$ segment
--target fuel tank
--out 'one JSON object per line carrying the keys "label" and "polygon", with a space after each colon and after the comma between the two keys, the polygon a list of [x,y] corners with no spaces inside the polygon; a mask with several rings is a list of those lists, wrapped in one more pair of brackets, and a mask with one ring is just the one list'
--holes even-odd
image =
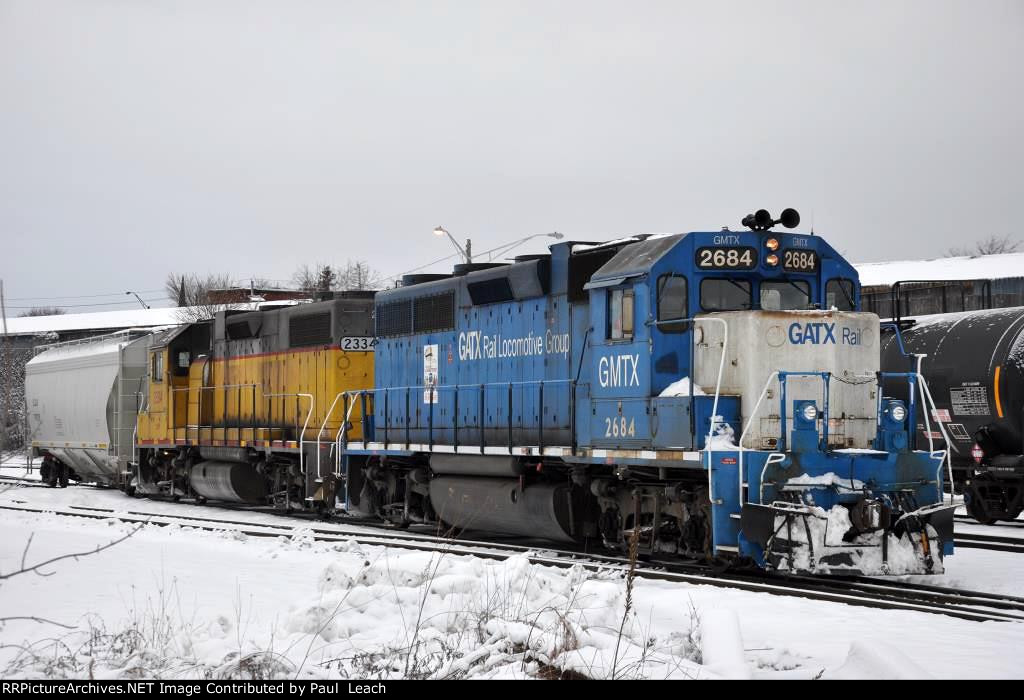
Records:
{"label": "fuel tank", "polygon": [[569,488],[564,484],[535,484],[522,488],[518,479],[458,477],[442,477],[431,480],[429,493],[432,505],[439,518],[446,523],[462,529],[498,533],[566,542],[575,541],[570,530],[571,513]]}
{"label": "fuel tank", "polygon": [[[950,438],[953,462],[963,466],[973,463],[971,452],[975,442],[981,447],[987,461],[1016,461],[1022,453],[1022,411],[1024,407],[1024,307],[1007,308],[946,314],[920,318],[910,329],[901,332],[906,353],[928,355],[922,360],[921,370]],[[888,372],[905,372],[911,368],[911,361],[901,353],[895,333],[890,331],[883,336],[881,351],[881,370]],[[906,385],[901,380],[886,383],[886,394],[905,399]],[[923,417],[918,413],[918,447],[926,443]],[[933,439],[941,436],[932,417]]]}
{"label": "fuel tank", "polygon": [[206,499],[254,504],[265,503],[267,495],[266,478],[247,463],[236,462],[202,461],[193,466],[190,475],[190,484],[195,492]]}

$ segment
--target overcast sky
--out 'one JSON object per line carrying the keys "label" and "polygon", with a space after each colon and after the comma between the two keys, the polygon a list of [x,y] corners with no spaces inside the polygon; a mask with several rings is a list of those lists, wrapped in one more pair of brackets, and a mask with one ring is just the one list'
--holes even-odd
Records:
{"label": "overcast sky", "polygon": [[287,279],[299,264],[364,259],[386,274],[398,273],[453,252],[449,243],[430,234],[439,223],[479,251],[529,234],[558,231],[575,238],[601,239],[635,232],[717,230],[757,208],[797,207],[805,222],[855,261],[931,257],[990,234],[1019,236],[1024,198],[1024,1],[827,2],[490,2],[348,2],[0,0],[0,271],[11,307],[43,303],[39,296],[118,294],[55,303],[121,303],[128,288],[155,300],[168,272],[225,272],[239,278]]}

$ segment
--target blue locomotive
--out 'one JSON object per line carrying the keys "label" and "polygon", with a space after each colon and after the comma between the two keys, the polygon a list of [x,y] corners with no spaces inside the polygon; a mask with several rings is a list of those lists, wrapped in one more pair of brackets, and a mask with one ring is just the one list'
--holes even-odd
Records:
{"label": "blue locomotive", "polygon": [[[748,230],[636,236],[600,243],[559,242],[545,255],[519,257],[511,264],[459,265],[452,275],[416,275],[376,297],[375,389],[346,396],[347,412],[360,412],[365,438],[344,445],[349,509],[403,523],[437,521],[453,528],[625,548],[632,542],[644,553],[749,561],[769,570],[799,573],[926,573],[942,571],[942,557],[952,553],[952,508],[943,502],[944,452],[917,442],[917,420],[928,421],[927,388],[916,374],[879,372],[879,319],[859,310],[860,290],[856,270],[819,236],[771,230],[778,224],[794,229],[800,217],[790,208],[776,221],[764,209],[742,220]],[[885,397],[881,385],[905,383],[907,401]]]}

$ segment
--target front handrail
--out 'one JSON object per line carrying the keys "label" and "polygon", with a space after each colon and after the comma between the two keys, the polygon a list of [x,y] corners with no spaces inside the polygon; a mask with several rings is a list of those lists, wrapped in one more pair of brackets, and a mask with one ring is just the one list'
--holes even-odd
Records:
{"label": "front handrail", "polygon": [[[337,403],[347,392],[342,391],[337,393],[330,405],[324,417],[323,422],[317,434],[316,442],[317,448],[317,478],[322,478],[321,467],[321,439],[324,431]],[[344,426],[344,421],[342,425]]]}
{"label": "front handrail", "polygon": [[[356,405],[356,400],[349,402],[344,419],[335,437],[335,477],[341,477],[341,463],[343,448],[343,444],[347,447],[347,428],[350,424],[352,412]],[[365,398],[365,390],[353,392],[345,392],[359,395],[360,399]],[[365,412],[365,401],[360,401],[360,402]],[[365,431],[365,414],[363,417],[363,428]]]}
{"label": "front handrail", "polygon": [[[728,324],[724,319],[713,317],[703,317],[694,321],[696,322],[711,321],[719,323],[723,326],[723,334],[721,354],[712,409],[712,414],[709,423],[709,431],[705,443],[705,453],[707,454],[708,488],[709,501],[714,504],[712,471],[713,439],[717,425],[720,419],[718,412],[721,384],[728,347]],[[696,373],[695,367],[691,365],[691,372],[690,391],[692,396],[693,380]],[[697,342],[694,337],[693,342]]]}
{"label": "front handrail", "polygon": [[[764,490],[765,478],[768,468],[773,464],[783,463],[787,457],[784,453],[776,452],[769,453],[769,455],[762,470],[759,482],[759,504],[764,503]],[[741,508],[743,503],[742,494],[742,470],[741,473],[740,482],[741,496]]]}
{"label": "front handrail", "polygon": [[[950,486],[950,499],[951,505],[954,501],[954,484],[951,458],[949,449],[952,444],[942,422],[937,420],[940,431],[947,446],[945,453],[945,457],[948,469],[948,474]],[[929,388],[923,376],[919,372],[920,384],[932,409],[937,413],[937,409]],[[928,411],[928,405],[926,405],[924,410]],[[916,425],[911,428],[916,431]]]}
{"label": "front handrail", "polygon": [[[743,443],[750,428],[757,414],[761,404],[765,398],[772,380],[778,376],[779,371],[773,371],[768,377],[756,403],[750,414],[741,434],[737,444],[738,450],[738,465],[739,495],[740,507],[742,508],[744,501],[743,494],[744,472],[744,454],[746,450]],[[763,492],[760,499],[763,503]],[[763,483],[763,472],[762,474],[762,485]]]}

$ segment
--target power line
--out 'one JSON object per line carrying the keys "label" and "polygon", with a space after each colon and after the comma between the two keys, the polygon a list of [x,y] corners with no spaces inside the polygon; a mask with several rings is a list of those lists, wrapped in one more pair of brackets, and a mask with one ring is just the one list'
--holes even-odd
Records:
{"label": "power line", "polygon": [[[102,294],[80,295],[70,295],[50,297],[32,297],[10,298],[9,301],[31,301],[35,300],[42,301],[48,301],[64,299],[76,299],[97,298],[124,295],[124,290],[120,292]],[[152,290],[141,290],[140,294],[146,294],[163,292],[166,290],[160,289]]]}
{"label": "power line", "polygon": [[381,281],[385,281],[397,279],[407,274],[419,271],[450,259],[454,258],[463,257],[458,253],[454,253],[418,267],[383,278]]}
{"label": "power line", "polygon": [[[134,305],[138,302],[132,299],[128,301],[114,302],[103,302],[87,304],[55,304],[60,308],[80,308],[102,306],[125,305]],[[30,309],[39,308],[39,305],[20,306],[12,305],[7,308],[18,309]],[[165,296],[152,299],[144,299],[145,302],[153,302],[166,300]]]}

